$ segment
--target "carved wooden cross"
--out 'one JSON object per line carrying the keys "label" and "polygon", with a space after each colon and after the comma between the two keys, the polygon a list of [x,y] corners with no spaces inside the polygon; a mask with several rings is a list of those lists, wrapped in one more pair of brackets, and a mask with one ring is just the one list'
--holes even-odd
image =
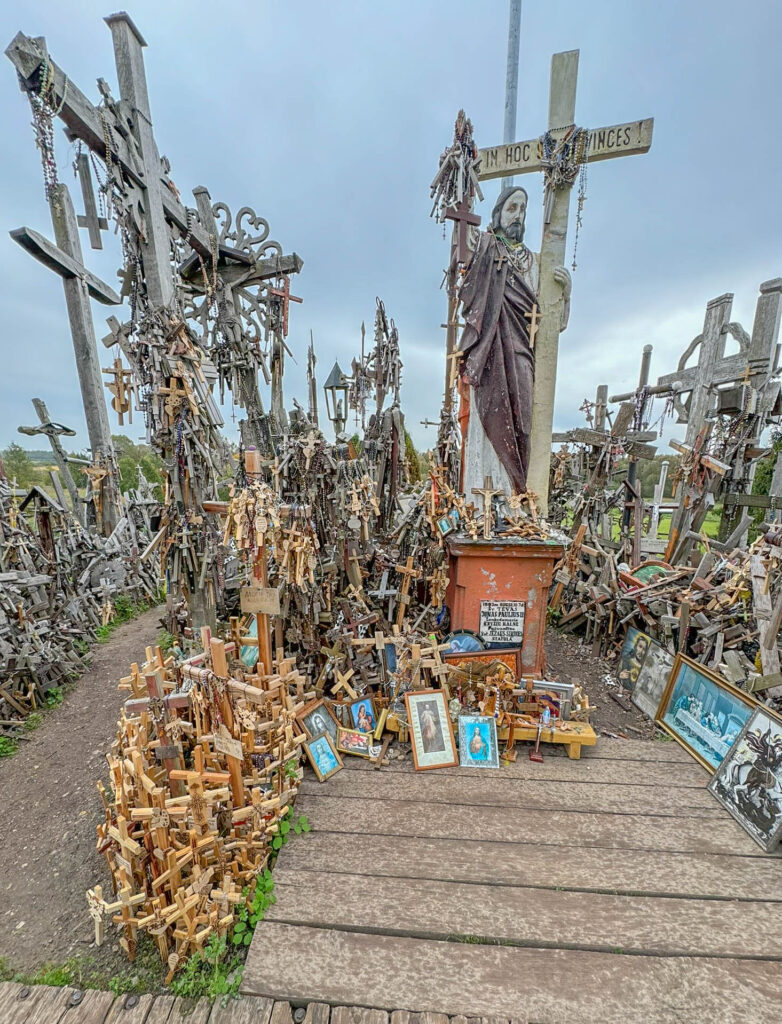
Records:
{"label": "carved wooden cross", "polygon": [[302,303],[304,299],[292,295],[290,291],[290,278],[287,274],[282,276],[282,287],[275,288],[269,287],[268,294],[281,298],[282,316],[282,331],[283,337],[287,337],[288,333],[289,319],[289,305],[291,301],[298,303]]}
{"label": "carved wooden cross", "polygon": [[541,314],[536,303],[535,303],[530,311],[524,314],[530,325],[529,330],[529,340],[530,346],[534,352],[535,344],[535,340],[539,323],[542,318]]}
{"label": "carved wooden cross", "polygon": [[470,257],[470,251],[467,243],[468,227],[480,225],[481,217],[471,212],[470,204],[467,199],[463,198],[458,205],[449,207],[444,214],[446,218],[455,221],[458,226],[456,245],[456,256],[457,262],[463,264],[467,263]]}
{"label": "carved wooden cross", "polygon": [[490,539],[493,522],[492,505],[492,497],[504,495],[504,491],[494,488],[491,475],[484,477],[484,488],[473,488],[471,493],[483,496],[483,533],[484,539]]}
{"label": "carved wooden cross", "polygon": [[331,692],[336,696],[343,688],[351,699],[355,699],[359,696],[350,684],[349,681],[354,674],[354,670],[350,669],[347,673],[342,673],[337,667],[336,672],[338,683],[333,687]]}
{"label": "carved wooden cross", "polygon": [[396,618],[396,625],[401,628],[407,608],[410,602],[410,588],[413,579],[418,580],[422,575],[422,570],[417,570],[413,568],[413,556],[408,556],[405,566],[397,565],[395,567],[396,572],[403,575],[403,580],[399,596],[399,601]]}
{"label": "carved wooden cross", "polygon": [[132,371],[123,367],[121,358],[116,357],[112,367],[102,368],[102,373],[107,375],[111,378],[106,383],[106,387],[113,396],[112,407],[117,413],[120,426],[124,426],[124,414],[129,413],[129,423],[132,424],[132,404],[133,388]]}

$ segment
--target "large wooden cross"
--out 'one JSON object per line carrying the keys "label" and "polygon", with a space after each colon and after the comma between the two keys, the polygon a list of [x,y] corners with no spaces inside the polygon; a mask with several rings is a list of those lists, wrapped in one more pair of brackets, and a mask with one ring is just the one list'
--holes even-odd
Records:
{"label": "large wooden cross", "polygon": [[[554,189],[544,222],[540,255],[540,281],[537,302],[542,317],[537,333],[535,351],[535,373],[529,461],[528,485],[539,497],[542,515],[547,515],[553,418],[562,296],[562,288],[553,278],[554,268],[564,265],[571,188],[571,184]],[[553,54],[551,65],[548,128],[555,141],[559,143],[574,123],[579,50]],[[651,146],[653,123],[652,118],[590,130],[585,159],[590,162],[647,152]],[[521,174],[545,171],[547,166],[538,138],[480,150],[481,164],[479,179],[484,180]]]}
{"label": "large wooden cross", "polygon": [[[109,286],[84,267],[76,217],[67,185],[57,184],[50,191],[49,204],[55,239],[53,243],[29,227],[21,227],[10,232],[12,238],[43,264],[56,272],[62,279],[70,325],[77,370],[92,456],[96,460],[103,456],[105,464],[111,468],[113,461],[110,457],[113,451],[110,426],[103,393],[103,383],[90,301],[90,297],[106,305],[120,305],[121,297]],[[119,482],[112,469],[109,474],[101,504],[103,522],[98,524],[108,536],[119,520]]]}

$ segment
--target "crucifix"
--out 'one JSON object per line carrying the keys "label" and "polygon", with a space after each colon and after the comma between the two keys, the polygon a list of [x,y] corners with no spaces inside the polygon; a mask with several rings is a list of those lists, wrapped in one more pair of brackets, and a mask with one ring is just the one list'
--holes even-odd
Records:
{"label": "crucifix", "polygon": [[[540,281],[537,298],[541,319],[537,335],[530,444],[528,486],[539,496],[542,516],[547,516],[554,401],[560,327],[560,308],[563,296],[562,287],[553,276],[554,268],[564,266],[571,190],[577,175],[577,167],[559,169],[569,172],[555,177],[549,160],[547,164],[539,138],[479,150],[481,180],[542,171],[547,175],[547,213],[544,221],[540,257]],[[553,54],[551,68],[548,127],[551,140],[556,148],[573,131],[579,50]],[[590,130],[582,159],[589,162],[648,152],[651,145],[654,121],[649,119]]]}
{"label": "crucifix", "polygon": [[[74,515],[83,525],[85,521],[84,509],[75,483],[69,469],[67,456],[60,440],[61,436],[75,436],[75,431],[61,424],[51,422],[49,411],[45,403],[41,399],[35,398],[32,401],[41,425],[37,427],[19,426],[18,431],[23,434],[30,436],[45,434],[48,438],[59,473],[68,491]],[[52,479],[56,478],[56,473],[52,472]]]}
{"label": "crucifix", "polygon": [[491,475],[484,478],[484,488],[473,488],[471,493],[483,496],[483,535],[484,539],[490,539],[493,524],[492,503],[493,497],[503,495],[504,491],[493,488],[493,483]]}

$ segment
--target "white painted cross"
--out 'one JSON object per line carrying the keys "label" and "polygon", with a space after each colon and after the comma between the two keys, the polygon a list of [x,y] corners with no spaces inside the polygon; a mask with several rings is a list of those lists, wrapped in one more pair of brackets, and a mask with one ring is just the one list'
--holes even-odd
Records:
{"label": "white painted cross", "polygon": [[[562,288],[553,278],[554,268],[564,265],[572,183],[555,188],[543,228],[540,258],[540,284],[536,303],[542,315],[536,338],[532,418],[527,486],[539,496],[541,514],[547,514],[554,403],[562,295]],[[579,50],[573,50],[552,55],[551,67],[548,128],[555,141],[560,141],[574,124]],[[652,142],[653,118],[591,130],[586,155],[587,162],[648,152]],[[538,138],[480,150],[479,180],[544,171],[546,166]]]}

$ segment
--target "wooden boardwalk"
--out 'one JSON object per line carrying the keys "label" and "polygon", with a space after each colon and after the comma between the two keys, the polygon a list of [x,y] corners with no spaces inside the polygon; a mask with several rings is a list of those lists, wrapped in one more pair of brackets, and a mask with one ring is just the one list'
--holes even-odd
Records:
{"label": "wooden boardwalk", "polygon": [[715,1024],[765,1022],[782,1013],[782,859],[766,855],[705,791],[709,775],[675,744],[604,740],[577,762],[547,751],[544,765],[530,763],[523,748],[517,764],[496,773],[467,768],[415,774],[408,760],[378,771],[359,758],[322,786],[308,774],[296,808],[308,815],[315,831],[284,848],[275,871],[277,902],[257,928],[244,975],[244,992],[301,1005],[312,1003],[520,1021],[617,1024]]}

